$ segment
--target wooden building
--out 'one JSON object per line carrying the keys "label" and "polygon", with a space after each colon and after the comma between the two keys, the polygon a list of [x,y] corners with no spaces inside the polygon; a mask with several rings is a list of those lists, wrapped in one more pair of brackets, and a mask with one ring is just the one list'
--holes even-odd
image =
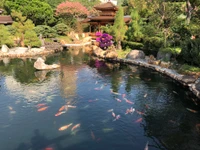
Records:
{"label": "wooden building", "polygon": [[[99,30],[101,25],[102,26],[109,24],[113,25],[114,23],[116,12],[118,11],[118,7],[111,2],[110,1],[106,3],[103,3],[94,7],[99,13],[99,15],[92,15],[88,16],[85,20],[82,21],[82,23],[86,23],[90,24],[90,33],[92,30],[92,28],[97,28]],[[131,17],[129,16],[124,16],[124,20],[126,24],[130,22],[131,21]]]}
{"label": "wooden building", "polygon": [[0,9],[0,26],[1,24],[5,25],[9,25],[13,23],[13,21],[10,15],[2,15],[3,11],[4,10]]}

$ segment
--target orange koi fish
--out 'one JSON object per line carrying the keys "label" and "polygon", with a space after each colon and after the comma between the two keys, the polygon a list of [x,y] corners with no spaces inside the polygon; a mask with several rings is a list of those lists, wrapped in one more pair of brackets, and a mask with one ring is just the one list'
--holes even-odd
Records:
{"label": "orange koi fish", "polygon": [[140,118],[136,120],[135,123],[139,123],[142,122],[143,118]]}
{"label": "orange koi fish", "polygon": [[122,94],[122,98],[125,98],[126,96],[126,94]]}
{"label": "orange koi fish", "polygon": [[65,113],[66,113],[66,111],[62,111],[57,113],[56,112],[55,116],[59,116]]}
{"label": "orange koi fish", "polygon": [[145,113],[138,111],[136,111],[137,113],[141,115],[145,115]]}
{"label": "orange koi fish", "polygon": [[130,104],[134,104],[134,103],[127,99],[125,99],[126,102]]}
{"label": "orange koi fish", "polygon": [[45,107],[39,108],[37,111],[39,112],[44,111],[49,107],[47,106]]}
{"label": "orange koi fish", "polygon": [[81,124],[79,123],[80,124],[76,124],[76,125],[72,127],[71,131],[75,130],[76,128],[80,127]]}
{"label": "orange koi fish", "polygon": [[65,109],[65,105],[62,105],[64,106],[60,107],[59,111],[63,111]]}
{"label": "orange koi fish", "polygon": [[38,108],[46,105],[46,103],[40,103],[39,105],[38,103],[36,107]]}
{"label": "orange koi fish", "polygon": [[53,150],[55,149],[51,147],[47,147],[43,150]]}
{"label": "orange koi fish", "polygon": [[74,123],[69,123],[71,124],[65,125],[63,126],[58,129],[60,131],[62,131],[67,129]]}
{"label": "orange koi fish", "polygon": [[92,130],[91,131],[91,136],[93,140],[95,140],[95,136]]}

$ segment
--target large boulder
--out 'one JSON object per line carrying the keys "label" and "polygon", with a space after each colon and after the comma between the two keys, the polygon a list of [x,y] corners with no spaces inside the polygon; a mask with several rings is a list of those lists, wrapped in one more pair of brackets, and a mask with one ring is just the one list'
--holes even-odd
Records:
{"label": "large boulder", "polygon": [[57,64],[49,65],[45,64],[44,58],[43,60],[41,57],[39,57],[34,64],[34,68],[36,68],[38,70],[42,70],[55,69],[60,67],[61,66]]}
{"label": "large boulder", "polygon": [[7,45],[2,45],[1,51],[5,53],[9,52],[9,47],[8,49]]}
{"label": "large boulder", "polygon": [[96,46],[93,46],[93,54],[96,56],[104,57],[105,51],[100,48]]}
{"label": "large boulder", "polygon": [[145,59],[145,55],[143,51],[139,50],[133,50],[126,55],[126,59]]}

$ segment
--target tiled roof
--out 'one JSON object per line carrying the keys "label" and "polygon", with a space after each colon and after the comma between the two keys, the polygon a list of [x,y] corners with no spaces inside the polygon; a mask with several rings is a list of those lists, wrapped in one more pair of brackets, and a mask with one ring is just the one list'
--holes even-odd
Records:
{"label": "tiled roof", "polygon": [[96,9],[99,10],[118,10],[117,6],[116,6],[111,2],[106,2],[108,3],[103,3],[99,5],[93,7]]}
{"label": "tiled roof", "polygon": [[0,24],[12,24],[13,22],[12,18],[10,17],[12,16],[0,16]]}

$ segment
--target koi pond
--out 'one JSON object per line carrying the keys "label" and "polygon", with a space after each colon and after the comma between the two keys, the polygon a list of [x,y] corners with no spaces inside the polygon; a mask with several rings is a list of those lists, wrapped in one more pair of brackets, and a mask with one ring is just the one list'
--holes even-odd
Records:
{"label": "koi pond", "polygon": [[188,89],[183,87],[169,78],[158,73],[141,67],[116,64],[105,62],[89,56],[80,51],[74,50],[73,52],[67,51],[47,57],[46,64],[58,63],[62,66],[58,69],[45,71],[37,71],[32,67],[36,59],[4,59],[0,61],[0,145],[0,150],[100,150],[104,149],[109,150],[195,150],[200,150],[200,116],[198,112],[199,108],[196,104],[197,99],[190,93]]}

